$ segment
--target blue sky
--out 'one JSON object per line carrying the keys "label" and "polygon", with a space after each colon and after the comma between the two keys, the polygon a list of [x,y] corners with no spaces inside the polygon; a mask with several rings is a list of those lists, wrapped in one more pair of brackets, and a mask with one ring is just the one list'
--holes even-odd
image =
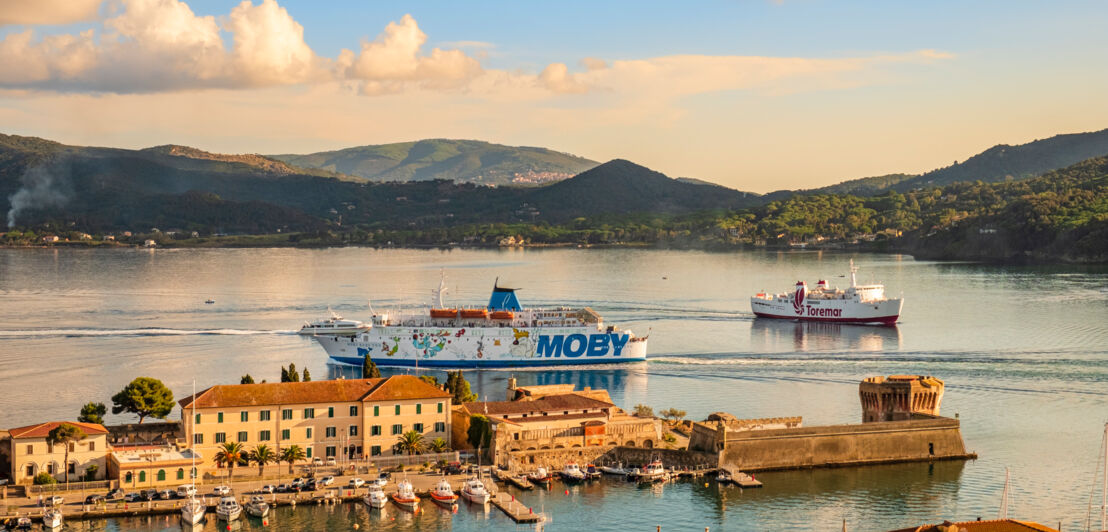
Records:
{"label": "blue sky", "polygon": [[11,0],[0,6],[0,119],[5,132],[42,136],[69,143],[139,147],[171,141],[220,152],[302,152],[431,137],[475,138],[510,144],[542,145],[600,160],[624,157],[672,175],[697,177],[753,191],[815,186],[866,175],[923,171],[957,161],[997,143],[1021,143],[1055,134],[1108,128],[1108,5],[1103,2],[839,2],[797,1],[540,3],[259,0],[245,3],[210,0]]}

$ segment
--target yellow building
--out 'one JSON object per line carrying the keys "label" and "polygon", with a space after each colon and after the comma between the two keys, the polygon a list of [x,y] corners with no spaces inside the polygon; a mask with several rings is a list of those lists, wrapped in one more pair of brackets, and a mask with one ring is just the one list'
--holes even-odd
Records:
{"label": "yellow building", "polygon": [[359,459],[393,455],[400,434],[413,430],[420,432],[428,443],[436,438],[451,441],[451,394],[413,376],[404,375],[375,379],[343,379],[305,382],[226,385],[213,386],[195,395],[195,412],[193,396],[181,400],[183,433],[200,455],[206,457],[201,470],[214,468],[213,458],[224,442],[239,442],[246,452],[260,444],[265,444],[277,453],[294,444],[304,449],[308,459]]}
{"label": "yellow building", "polygon": [[[119,487],[126,489],[173,486],[195,483],[194,476],[191,472],[194,448],[182,450],[170,445],[132,445],[124,447],[114,447],[108,461],[109,478],[119,481]],[[198,454],[196,460],[198,470],[202,460]]]}
{"label": "yellow building", "polygon": [[94,480],[103,480],[107,472],[107,455],[109,451],[107,440],[108,431],[101,425],[89,423],[52,421],[29,426],[10,429],[7,435],[0,442],[9,469],[8,476],[14,483],[30,483],[35,475],[41,472],[47,472],[61,482],[65,477],[66,448],[60,444],[51,445],[46,441],[50,432],[64,423],[75,426],[85,433],[86,437],[79,441],[69,443],[68,461],[69,479],[72,482],[83,480],[89,466],[96,465]]}

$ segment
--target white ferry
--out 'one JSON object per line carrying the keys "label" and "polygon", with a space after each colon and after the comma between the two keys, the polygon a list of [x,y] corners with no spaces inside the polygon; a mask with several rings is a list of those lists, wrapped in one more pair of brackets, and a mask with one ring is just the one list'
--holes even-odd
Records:
{"label": "white ferry", "polygon": [[885,297],[885,288],[883,284],[858,285],[856,279],[857,268],[850,260],[850,287],[844,290],[831,287],[826,280],[820,280],[814,290],[809,291],[806,283],[799,280],[793,293],[770,294],[764,292],[751,297],[752,310],[757,317],[810,321],[850,323],[872,323],[888,325],[895,325],[902,310],[903,298],[890,299]]}
{"label": "white ferry", "polygon": [[346,336],[353,335],[368,330],[370,326],[360,321],[354,320],[347,320],[330,310],[330,316],[313,322],[305,322],[298,333],[304,335],[331,335]]}
{"label": "white ferry", "polygon": [[487,306],[474,308],[447,307],[442,301],[446,289],[444,280],[435,292],[435,302],[428,310],[373,314],[370,329],[351,337],[315,336],[334,362],[360,366],[368,355],[377,366],[451,367],[507,367],[573,365],[641,361],[646,359],[647,337],[636,337],[632,331],[604,324],[602,317],[590,308],[521,308],[513,288],[500,287],[496,282]]}

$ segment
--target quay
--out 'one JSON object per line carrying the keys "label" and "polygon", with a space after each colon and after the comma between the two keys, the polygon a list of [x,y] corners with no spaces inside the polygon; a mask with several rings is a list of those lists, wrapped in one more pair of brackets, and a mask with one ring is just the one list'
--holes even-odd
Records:
{"label": "quay", "polygon": [[509,518],[518,523],[534,523],[544,521],[544,515],[534,513],[533,509],[524,505],[512,495],[501,492],[495,494],[491,501],[492,504],[504,512]]}

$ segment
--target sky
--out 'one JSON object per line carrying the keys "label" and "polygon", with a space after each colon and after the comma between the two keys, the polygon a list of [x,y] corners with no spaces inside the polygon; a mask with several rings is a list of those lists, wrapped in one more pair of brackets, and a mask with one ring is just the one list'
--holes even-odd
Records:
{"label": "sky", "polygon": [[459,138],[550,148],[602,161],[622,157],[675,177],[694,177],[753,192],[816,187],[855,178],[901,172],[919,173],[960,161],[995,144],[1019,144],[1057,134],[1108,129],[1108,4],[1101,1],[862,2],[745,0],[690,2],[467,2],[356,0],[1,0],[0,5],[0,133],[39,136],[69,144],[137,148],[173,143],[224,153],[301,153],[428,138]]}

